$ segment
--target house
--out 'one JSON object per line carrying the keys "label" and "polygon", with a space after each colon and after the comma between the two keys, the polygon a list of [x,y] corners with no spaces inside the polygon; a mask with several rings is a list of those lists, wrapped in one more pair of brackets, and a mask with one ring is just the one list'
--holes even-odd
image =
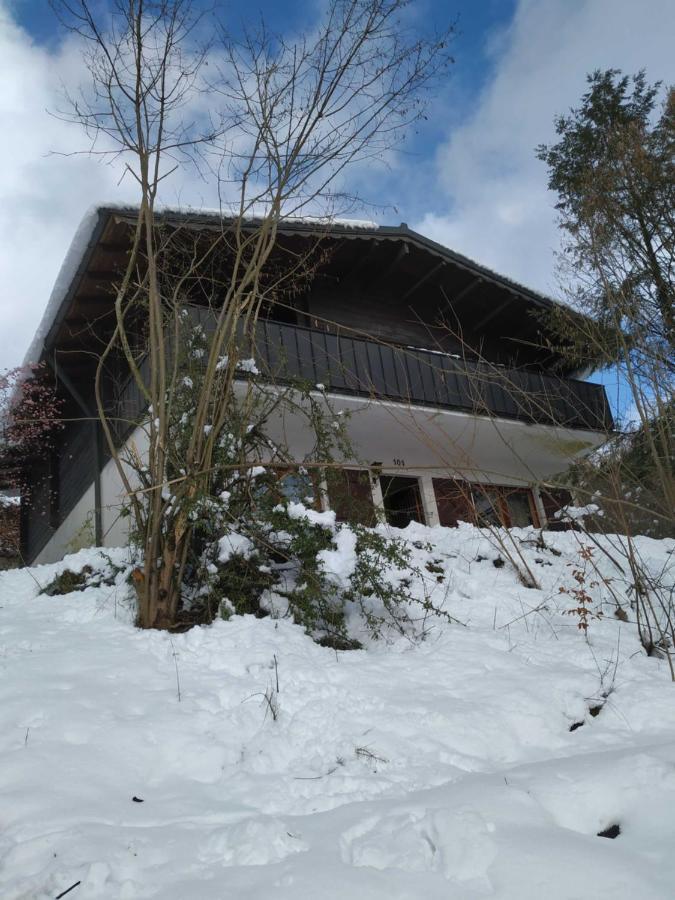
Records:
{"label": "house", "polygon": [[[292,292],[262,310],[254,341],[257,366],[277,381],[299,377],[327,392],[335,409],[350,411],[350,432],[357,455],[343,473],[348,491],[399,527],[413,521],[454,526],[460,519],[495,521],[505,525],[546,525],[555,501],[537,486],[604,441],[613,424],[604,388],[583,380],[542,342],[542,315],[554,302],[408,229],[406,225],[379,227],[371,223],[289,220],[281,223],[272,263],[311,252],[316,255],[311,277],[300,279]],[[66,423],[49,458],[31,461],[29,497],[21,505],[21,536],[24,558],[30,562],[53,561],[69,550],[87,543],[118,544],[126,539],[126,521],[120,518],[121,485],[96,421],[93,387],[96,356],[114,322],[112,285],[124,266],[136,217],[132,208],[101,206],[85,217],[67,257],[26,362],[46,361],[54,371],[65,402]],[[144,405],[134,381],[119,377],[110,384],[110,395],[123,423],[118,441],[134,440],[142,449]],[[161,214],[163,227],[198,234],[224,226],[219,214],[166,211]],[[309,436],[290,420],[281,424],[298,459],[307,451]],[[196,301],[192,310],[197,321],[207,321],[209,312]]]}

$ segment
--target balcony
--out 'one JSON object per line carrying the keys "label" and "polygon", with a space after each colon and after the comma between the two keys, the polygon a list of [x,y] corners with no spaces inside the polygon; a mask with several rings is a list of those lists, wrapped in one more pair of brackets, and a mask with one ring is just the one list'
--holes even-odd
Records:
{"label": "balcony", "polygon": [[300,380],[310,385],[321,384],[330,392],[460,411],[474,415],[514,419],[526,422],[603,432],[611,430],[613,422],[604,386],[526,370],[510,369],[481,362],[476,362],[429,350],[403,347],[268,321],[259,321],[255,339],[255,356],[258,368],[267,377],[281,383]]}
{"label": "balcony", "polygon": [[[373,399],[459,411],[478,416],[495,417],[602,433],[612,430],[613,422],[604,386],[521,369],[510,369],[486,363],[471,361],[435,351],[404,347],[259,319],[252,351],[262,376],[281,384],[302,381],[311,387],[321,383],[329,392]],[[130,378],[118,399],[120,440],[144,408],[144,400],[134,381]],[[196,311],[193,307],[193,318],[209,331],[213,327],[208,310]],[[143,372],[147,367],[147,358],[141,366]]]}

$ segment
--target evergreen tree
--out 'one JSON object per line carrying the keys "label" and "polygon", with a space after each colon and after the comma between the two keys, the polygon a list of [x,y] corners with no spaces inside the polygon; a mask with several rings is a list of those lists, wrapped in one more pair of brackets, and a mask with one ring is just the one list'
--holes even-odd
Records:
{"label": "evergreen tree", "polygon": [[613,69],[591,73],[580,106],[555,119],[558,142],[538,147],[537,154],[548,166],[550,188],[557,193],[561,227],[565,235],[563,259],[568,265],[570,308],[559,307],[547,322],[568,362],[578,367],[614,365],[631,392],[635,413],[630,435],[619,435],[614,446],[602,452],[591,467],[583,465],[584,474],[577,487],[594,488],[603,494],[613,522],[627,532],[646,529],[657,535],[675,534],[675,496],[673,412],[675,400],[675,88],[647,82],[644,71],[629,77]]}
{"label": "evergreen tree", "polygon": [[661,84],[648,85],[643,71],[632,77],[622,75],[618,70],[596,71],[588,77],[589,90],[583,95],[581,106],[556,119],[557,144],[540,146],[536,152],[549,168],[549,188],[557,193],[561,228],[566,232],[565,253],[575,273],[574,292],[579,307],[607,328],[592,335],[603,358],[613,361],[622,356],[623,339],[615,333],[616,327],[632,339],[634,349],[656,355],[668,363],[672,374],[675,355],[675,285],[673,279],[675,260],[674,225],[675,207],[675,88],[668,88],[660,115],[654,118]]}

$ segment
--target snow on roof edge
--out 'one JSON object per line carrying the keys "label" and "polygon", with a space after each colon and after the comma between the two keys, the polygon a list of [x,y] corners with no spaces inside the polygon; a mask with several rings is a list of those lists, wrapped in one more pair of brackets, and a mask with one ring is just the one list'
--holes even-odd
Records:
{"label": "snow on roof edge", "polygon": [[[281,221],[285,223],[334,226],[357,229],[377,230],[380,226],[375,221],[327,216],[296,216],[290,215],[281,217]],[[155,212],[160,215],[177,215],[219,219],[237,218],[239,214],[238,209],[234,206],[229,209],[225,206],[221,208],[211,207],[194,207],[188,206],[178,207],[161,204],[155,204]],[[136,205],[115,202],[98,204],[98,210],[113,210],[124,212],[136,213],[138,209]],[[252,213],[242,216],[243,221],[254,222],[262,220],[263,214]]]}
{"label": "snow on roof edge", "polygon": [[44,342],[55,320],[83,259],[86,250],[95,232],[101,211],[104,207],[96,205],[89,208],[83,217],[73,238],[60,268],[40,322],[23,360],[24,366],[39,362]]}

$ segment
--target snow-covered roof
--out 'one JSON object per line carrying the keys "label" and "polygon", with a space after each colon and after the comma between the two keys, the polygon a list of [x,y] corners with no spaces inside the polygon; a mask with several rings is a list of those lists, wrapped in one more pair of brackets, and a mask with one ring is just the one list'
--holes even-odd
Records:
{"label": "snow-covered roof", "polygon": [[89,245],[99,219],[99,207],[91,207],[83,217],[67,252],[56,279],[39,325],[24,358],[24,366],[39,361],[45,339],[65,298],[85,255],[85,251]]}

